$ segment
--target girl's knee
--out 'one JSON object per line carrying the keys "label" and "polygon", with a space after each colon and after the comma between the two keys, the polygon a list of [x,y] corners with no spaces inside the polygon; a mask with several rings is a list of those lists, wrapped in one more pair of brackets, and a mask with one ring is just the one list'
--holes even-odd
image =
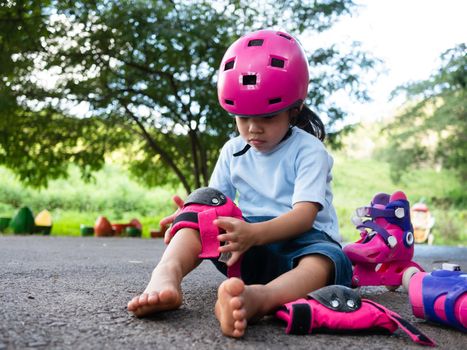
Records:
{"label": "girl's knee", "polygon": [[306,269],[315,275],[319,275],[323,277],[327,281],[326,284],[331,284],[334,280],[335,271],[334,262],[328,257],[324,255],[320,254],[312,254],[301,257],[297,265],[297,267]]}

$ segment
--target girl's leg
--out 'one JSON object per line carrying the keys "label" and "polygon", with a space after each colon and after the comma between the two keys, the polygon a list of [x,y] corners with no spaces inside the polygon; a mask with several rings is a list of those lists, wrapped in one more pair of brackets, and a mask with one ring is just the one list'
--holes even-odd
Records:
{"label": "girl's leg", "polygon": [[288,302],[304,297],[312,291],[325,286],[330,283],[333,275],[334,265],[330,259],[322,255],[309,255],[302,258],[296,268],[289,271],[278,277],[265,285],[250,285],[246,286],[240,279],[232,278],[225,281],[221,284],[218,290],[218,299],[216,303],[215,310],[216,316],[220,323],[222,332],[226,335],[234,337],[240,337],[244,334],[247,324],[247,320],[254,318],[260,317],[272,312],[280,306]]}
{"label": "girl's leg", "polygon": [[188,228],[184,228],[177,232],[168,245],[159,262],[153,271],[149,282],[146,288],[142,294],[133,298],[128,304],[128,310],[139,317],[155,313],[161,311],[176,309],[182,304],[182,297],[181,284],[183,277],[199,265],[200,261],[198,255],[201,251],[201,244],[198,231]]}

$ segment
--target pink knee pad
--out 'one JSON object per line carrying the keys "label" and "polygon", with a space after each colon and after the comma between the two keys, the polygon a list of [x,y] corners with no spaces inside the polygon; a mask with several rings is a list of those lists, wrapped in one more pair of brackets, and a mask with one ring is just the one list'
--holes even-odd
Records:
{"label": "pink knee pad", "polygon": [[361,299],[357,293],[351,289],[343,286],[332,285],[322,288],[310,294],[308,299],[304,298],[285,304],[276,312],[276,316],[287,323],[286,334],[309,334],[323,331],[347,332],[352,333],[356,331],[371,331],[380,330],[391,333],[395,332],[399,327],[410,336],[414,342],[424,345],[435,346],[435,342],[407,321],[403,319],[396,313],[375,302],[365,299]]}
{"label": "pink knee pad", "polygon": [[[214,188],[204,187],[196,190],[190,194],[186,200],[182,209],[175,219],[172,227],[170,231],[171,236],[175,235],[181,228],[191,228],[199,231],[202,246],[202,250],[198,257],[203,258],[217,258],[220,256],[219,249],[220,243],[217,238],[221,230],[212,222],[218,217],[221,216],[233,217],[243,220],[242,213],[240,209],[226,196]],[[240,277],[241,258],[237,263],[227,269],[228,277]]]}

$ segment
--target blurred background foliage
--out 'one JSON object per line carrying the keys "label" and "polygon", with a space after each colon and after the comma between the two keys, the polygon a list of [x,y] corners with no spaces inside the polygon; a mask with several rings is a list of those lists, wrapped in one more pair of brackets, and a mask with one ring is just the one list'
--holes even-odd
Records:
{"label": "blurred background foliage", "polygon": [[[118,149],[125,149],[128,168],[148,185],[181,184],[187,193],[196,188],[207,184],[221,146],[235,131],[232,118],[226,115],[217,102],[216,81],[218,66],[227,47],[240,36],[249,31],[269,27],[280,28],[300,36],[329,29],[341,15],[350,13],[355,5],[349,0],[303,1],[263,0],[259,1],[227,0],[213,2],[201,0],[183,1],[172,0],[132,1],[101,0],[83,1],[46,1],[11,1],[0,7],[0,58],[2,79],[0,83],[2,132],[4,137],[0,138],[0,163],[12,169],[22,181],[34,186],[46,186],[49,180],[66,176],[66,167],[70,164],[78,164],[85,178],[94,171],[103,167],[105,155]],[[346,112],[337,105],[328,102],[334,93],[343,89],[356,100],[368,100],[367,90],[359,84],[359,75],[372,68],[377,61],[354,45],[349,52],[342,52],[330,43],[329,47],[324,47],[308,54],[312,73],[307,104],[328,117],[329,143],[338,146],[340,130],[335,130],[334,125],[345,118]]]}
{"label": "blurred background foliage", "polygon": [[[235,133],[233,121],[217,104],[216,73],[223,53],[234,40],[246,32],[267,27],[280,28],[301,37],[327,30],[342,16],[354,12],[355,4],[348,0],[314,1],[215,1],[119,1],[113,0],[83,1],[25,0],[0,2],[0,201],[0,216],[11,216],[20,206],[28,205],[36,212],[45,208],[53,211],[54,223],[53,234],[78,234],[79,223],[92,225],[97,215],[107,215],[112,222],[139,217],[148,236],[148,227],[156,227],[160,218],[172,211],[171,194],[178,193],[183,196],[194,188],[206,185],[222,144]],[[397,114],[381,122],[347,125],[345,119],[348,111],[331,101],[335,92],[344,91],[356,101],[367,101],[369,97],[360,77],[378,70],[379,61],[353,43],[347,53],[331,44],[308,53],[311,74],[310,87],[307,103],[322,116],[326,116],[328,136],[327,142],[335,157],[334,184],[335,202],[343,235],[349,241],[358,237],[349,220],[355,207],[367,204],[375,193],[404,189],[412,203],[424,199],[437,218],[435,244],[466,244],[466,137],[466,45],[461,44],[443,53],[439,70],[422,81],[409,83],[396,89],[393,96],[403,96],[405,101]]]}

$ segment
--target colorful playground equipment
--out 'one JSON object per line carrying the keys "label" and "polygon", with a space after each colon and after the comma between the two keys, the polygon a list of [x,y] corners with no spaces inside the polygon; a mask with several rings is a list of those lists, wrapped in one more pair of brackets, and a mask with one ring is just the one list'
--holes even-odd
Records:
{"label": "colorful playground equipment", "polygon": [[29,207],[25,206],[19,209],[12,218],[4,217],[0,218],[0,232],[11,232],[15,234],[31,234],[38,233],[46,235],[50,234],[52,227],[52,217],[49,211],[45,210],[41,211],[35,218],[32,211]]}
{"label": "colorful playground equipment", "polygon": [[414,235],[415,243],[427,243],[432,246],[434,240],[434,236],[431,230],[435,222],[435,218],[433,217],[426,204],[422,202],[414,204],[411,209],[411,213],[412,223],[414,230]]}
{"label": "colorful playground equipment", "polygon": [[[142,231],[142,225],[138,219],[133,219],[128,223],[119,223],[113,224],[104,216],[99,216],[97,219],[93,228],[93,232],[96,237],[104,237],[119,236],[126,235],[132,237],[141,237]],[[83,236],[92,231],[87,226],[81,225],[81,233]]]}
{"label": "colorful playground equipment", "polygon": [[52,227],[52,218],[51,214],[48,210],[44,209],[35,217],[35,232],[37,233],[41,233],[45,235],[50,235]]}
{"label": "colorful playground equipment", "polygon": [[13,233],[18,234],[31,234],[35,232],[34,225],[35,227],[34,217],[32,211],[29,207],[21,207],[15,214],[10,222],[9,226],[13,232]]}
{"label": "colorful playground equipment", "polygon": [[9,226],[11,219],[10,217],[0,217],[0,233],[3,232],[7,231],[6,230]]}

